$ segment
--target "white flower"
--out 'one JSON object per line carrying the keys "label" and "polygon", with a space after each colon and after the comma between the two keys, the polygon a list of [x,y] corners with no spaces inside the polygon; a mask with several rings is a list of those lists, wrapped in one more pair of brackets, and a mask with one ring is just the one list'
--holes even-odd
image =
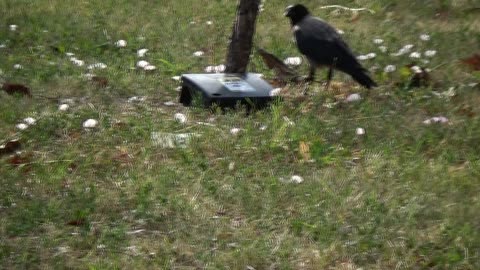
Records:
{"label": "white flower", "polygon": [[16,31],[18,27],[18,25],[12,24],[13,25],[9,25],[10,32],[11,31]]}
{"label": "white flower", "polygon": [[145,55],[149,50],[145,48],[141,49],[140,48],[137,52],[138,57],[144,57]]}
{"label": "white flower", "polygon": [[91,73],[88,73],[84,74],[81,76],[88,80],[91,80],[94,76],[95,78],[95,75]]}
{"label": "white flower", "polygon": [[115,42],[115,46],[121,48],[123,48],[127,46],[127,42],[124,40],[119,40]]}
{"label": "white flower", "polygon": [[365,55],[361,55],[357,56],[357,59],[361,61],[375,58],[376,56],[376,54],[374,53],[369,53]]}
{"label": "white flower", "polygon": [[58,109],[61,111],[67,111],[69,108],[69,104],[60,104]]}
{"label": "white flower", "polygon": [[204,71],[208,73],[220,73],[224,71],[225,69],[225,65],[221,64],[222,65],[214,66],[209,66],[205,67]]}
{"label": "white flower", "polygon": [[206,24],[208,25],[212,25],[214,23],[211,21],[207,21]]}
{"label": "white flower", "polygon": [[369,59],[367,56],[368,55],[360,55],[356,57],[358,58],[357,59],[361,61]]}
{"label": "white flower", "polygon": [[437,116],[439,117],[434,117],[427,119],[423,121],[424,124],[429,125],[435,123],[443,123],[441,124],[447,123],[449,122],[448,118],[447,118],[443,116]]}
{"label": "white flower", "polygon": [[436,55],[437,51],[435,50],[428,50],[424,52],[424,55],[427,57],[432,57]]}
{"label": "white flower", "polygon": [[411,44],[408,44],[406,45],[400,49],[397,53],[391,54],[394,56],[399,56],[410,52],[410,50],[415,46]]}
{"label": "white flower", "polygon": [[6,48],[6,45],[4,44],[0,44],[0,49]]}
{"label": "white flower", "polygon": [[429,41],[430,39],[430,35],[426,34],[422,34],[421,36],[420,34],[420,39],[423,41]]}
{"label": "white flower", "polygon": [[192,54],[196,57],[200,57],[204,55],[204,52],[202,51],[197,51]]}
{"label": "white flower", "polygon": [[420,58],[421,57],[421,53],[417,52],[413,52],[408,56],[411,58]]}
{"label": "white flower", "polygon": [[418,66],[412,66],[411,69],[412,72],[417,73],[421,73],[423,72],[421,68]]}
{"label": "white flower", "polygon": [[82,60],[80,60],[74,57],[72,57],[71,59],[70,57],[70,60],[74,65],[78,66],[82,66],[84,65],[84,61]]}
{"label": "white flower", "polygon": [[302,62],[302,58],[300,57],[289,57],[285,59],[284,62],[286,65],[299,66]]}
{"label": "white flower", "polygon": [[176,113],[174,116],[174,120],[182,124],[187,122],[187,118],[184,114],[180,113]]}
{"label": "white flower", "polygon": [[262,125],[262,127],[261,125],[259,129],[262,131],[264,131],[269,127],[267,125]]}
{"label": "white flower", "polygon": [[240,128],[232,128],[230,131],[231,134],[234,135],[238,134],[241,130]]}
{"label": "white flower", "polygon": [[142,96],[132,96],[134,97],[130,97],[127,101],[128,103],[137,102],[141,102],[146,100],[146,97]]}
{"label": "white flower", "polygon": [[215,71],[215,67],[213,66],[209,66],[205,67],[204,71],[208,73],[213,73]]}
{"label": "white flower", "polygon": [[377,38],[373,40],[373,43],[376,44],[381,44],[385,41],[383,39]]}
{"label": "white flower", "polygon": [[290,180],[291,184],[292,183],[298,184],[303,182],[304,181],[303,177],[302,177],[298,175],[293,175]]}
{"label": "white flower", "polygon": [[17,124],[16,127],[16,128],[20,130],[24,130],[28,128],[28,125],[24,123],[19,123],[21,124]]}
{"label": "white flower", "polygon": [[87,67],[87,68],[91,70],[92,69],[98,68],[99,69],[103,69],[107,68],[107,65],[103,63],[94,63],[96,64],[92,64]]}
{"label": "white flower", "polygon": [[152,65],[148,64],[150,65],[145,66],[144,69],[146,71],[151,71],[156,70],[156,66]]}
{"label": "white flower", "polygon": [[278,96],[280,93],[282,89],[283,88],[274,88],[276,89],[272,89],[269,94],[271,96]]}
{"label": "white flower", "polygon": [[383,46],[380,46],[378,47],[381,52],[385,53],[387,51],[387,47],[382,45]]}
{"label": "white flower", "polygon": [[343,35],[345,32],[344,31],[340,29],[336,29],[337,33],[341,35]]}
{"label": "white flower", "polygon": [[219,65],[215,67],[215,71],[216,73],[220,73],[224,71],[226,67],[226,66],[222,64],[220,65]]}
{"label": "white flower", "polygon": [[12,67],[15,69],[23,69],[23,66],[20,64],[16,64]]}
{"label": "white flower", "polygon": [[75,55],[75,54],[70,52],[66,52],[65,54],[67,57],[71,57]]}
{"label": "white flower", "polygon": [[396,70],[396,66],[394,65],[388,65],[384,68],[384,72],[386,73],[390,73],[395,71]]}
{"label": "white flower", "polygon": [[175,106],[176,104],[176,103],[172,101],[168,101],[163,103],[165,106]]}
{"label": "white flower", "polygon": [[172,79],[176,81],[180,81],[181,77],[182,76],[173,76]]}
{"label": "white flower", "polygon": [[137,62],[137,67],[141,68],[145,68],[146,66],[150,65],[149,62],[148,62],[144,60],[141,60]]}
{"label": "white flower", "polygon": [[35,119],[31,117],[28,117],[22,120],[28,125],[33,125],[37,122],[36,121]]}
{"label": "white flower", "polygon": [[353,94],[349,94],[351,95],[347,96],[346,100],[347,102],[351,102],[360,101],[362,99],[360,95],[361,94],[355,93]]}
{"label": "white flower", "polygon": [[90,119],[86,120],[83,124],[83,127],[86,128],[94,128],[98,125],[98,121],[94,119]]}
{"label": "white flower", "polygon": [[363,128],[358,127],[357,129],[356,127],[356,134],[360,136],[364,135],[365,133],[365,129]]}

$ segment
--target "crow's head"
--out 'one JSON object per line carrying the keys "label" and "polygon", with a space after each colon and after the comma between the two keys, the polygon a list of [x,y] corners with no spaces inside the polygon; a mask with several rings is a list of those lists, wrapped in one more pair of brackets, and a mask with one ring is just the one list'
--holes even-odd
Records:
{"label": "crow's head", "polygon": [[286,8],[285,11],[284,15],[289,18],[290,18],[291,24],[294,25],[301,21],[304,17],[310,14],[307,8],[304,6],[300,4],[294,4],[296,5],[291,5]]}

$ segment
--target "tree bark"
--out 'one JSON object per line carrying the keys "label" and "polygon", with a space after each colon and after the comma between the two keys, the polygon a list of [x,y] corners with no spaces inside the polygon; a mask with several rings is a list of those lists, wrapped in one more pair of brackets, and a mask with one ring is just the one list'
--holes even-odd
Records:
{"label": "tree bark", "polygon": [[227,54],[225,73],[246,73],[253,42],[253,38],[255,31],[256,18],[258,14],[260,0],[240,0],[237,9],[237,13]]}

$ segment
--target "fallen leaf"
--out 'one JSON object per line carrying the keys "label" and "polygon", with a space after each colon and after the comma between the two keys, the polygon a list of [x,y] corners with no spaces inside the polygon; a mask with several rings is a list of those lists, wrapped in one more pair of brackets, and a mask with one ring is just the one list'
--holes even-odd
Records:
{"label": "fallen leaf", "polygon": [[68,168],[67,168],[69,173],[71,173],[75,172],[78,167],[78,166],[77,164],[72,162],[72,163],[69,164]]}
{"label": "fallen leaf", "polygon": [[351,13],[353,14],[352,15],[350,19],[350,22],[355,22],[359,20],[360,18],[360,12],[356,11]]}
{"label": "fallen leaf", "polygon": [[473,70],[476,71],[480,71],[480,54],[476,53],[471,56],[466,58],[461,59],[462,63],[468,66]]}
{"label": "fallen leaf", "polygon": [[9,163],[14,166],[18,166],[29,163],[30,161],[31,156],[29,155],[16,154],[8,160],[8,164]]}
{"label": "fallen leaf", "polygon": [[81,226],[85,225],[86,221],[86,219],[84,218],[78,218],[80,219],[75,219],[67,222],[66,225],[75,226]]}
{"label": "fallen leaf", "polygon": [[30,90],[27,86],[21,84],[11,83],[4,83],[2,86],[2,88],[6,93],[10,95],[19,94],[25,96],[32,97]]}
{"label": "fallen leaf", "polygon": [[92,81],[97,87],[104,88],[108,86],[108,79],[105,77],[97,76],[93,76],[91,79]]}
{"label": "fallen leaf", "polygon": [[300,141],[299,146],[299,152],[302,157],[304,161],[307,161],[311,159],[310,149],[308,144],[306,142],[302,141]]}
{"label": "fallen leaf", "polygon": [[0,156],[13,153],[21,148],[21,144],[19,140],[17,139],[13,139],[15,140],[11,140],[4,144],[0,146]]}
{"label": "fallen leaf", "polygon": [[461,115],[466,116],[470,118],[474,117],[475,115],[475,113],[471,106],[467,105],[463,105],[462,107],[457,110],[457,112]]}
{"label": "fallen leaf", "polygon": [[128,150],[123,149],[119,149],[119,150],[113,157],[114,160],[119,163],[123,165],[130,164],[132,161],[132,156],[126,151]]}

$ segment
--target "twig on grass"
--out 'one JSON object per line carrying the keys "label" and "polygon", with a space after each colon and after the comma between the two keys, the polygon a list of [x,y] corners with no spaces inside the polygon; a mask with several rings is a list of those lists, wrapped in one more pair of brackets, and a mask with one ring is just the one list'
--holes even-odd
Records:
{"label": "twig on grass", "polygon": [[364,8],[349,8],[344,6],[338,5],[328,5],[326,6],[322,6],[319,8],[324,9],[333,8],[347,10],[352,12],[367,11],[372,14],[376,14],[374,13],[376,12],[370,9]]}

